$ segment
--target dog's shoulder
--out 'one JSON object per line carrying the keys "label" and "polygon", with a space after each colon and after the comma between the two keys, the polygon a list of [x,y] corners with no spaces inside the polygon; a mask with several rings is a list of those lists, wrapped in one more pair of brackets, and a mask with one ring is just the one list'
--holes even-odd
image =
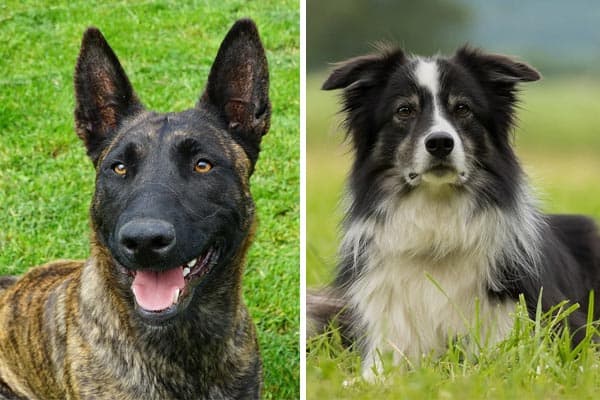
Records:
{"label": "dog's shoulder", "polygon": [[556,236],[566,247],[579,264],[593,270],[599,270],[595,274],[600,274],[600,236],[598,227],[594,220],[586,216],[578,215],[563,215],[555,214],[547,216],[548,225]]}
{"label": "dog's shoulder", "polygon": [[595,221],[590,217],[582,215],[551,214],[550,214],[546,216],[548,223],[553,230],[564,239],[567,239],[573,235],[582,235],[590,236],[598,235],[598,227]]}
{"label": "dog's shoulder", "polygon": [[30,269],[20,278],[10,277],[6,277],[8,282],[13,282],[9,284],[10,287],[17,286],[50,286],[69,278],[70,277],[74,277],[78,275],[84,263],[82,260],[56,260]]}
{"label": "dog's shoulder", "polygon": [[[42,265],[30,268],[22,277],[12,276],[0,276],[0,292],[8,296],[34,288],[44,291],[49,288],[60,284],[66,280],[78,277],[85,261],[79,260],[57,260]],[[10,302],[11,300],[5,298],[4,302]]]}

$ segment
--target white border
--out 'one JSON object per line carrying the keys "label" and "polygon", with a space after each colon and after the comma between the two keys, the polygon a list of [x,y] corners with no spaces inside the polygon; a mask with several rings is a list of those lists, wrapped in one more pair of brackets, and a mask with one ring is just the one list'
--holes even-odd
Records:
{"label": "white border", "polygon": [[306,0],[299,0],[300,10],[300,341],[299,345],[300,357],[300,399],[306,399]]}

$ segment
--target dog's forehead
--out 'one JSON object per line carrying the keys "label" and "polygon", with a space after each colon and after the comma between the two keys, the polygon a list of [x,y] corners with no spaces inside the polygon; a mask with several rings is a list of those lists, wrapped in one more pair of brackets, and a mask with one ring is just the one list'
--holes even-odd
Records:
{"label": "dog's forehead", "polygon": [[396,92],[408,90],[427,93],[429,98],[438,98],[453,95],[479,98],[482,94],[482,90],[476,79],[466,68],[450,58],[442,56],[422,57],[424,56],[412,56],[402,69],[398,70],[395,77],[393,86],[396,88]]}
{"label": "dog's forehead", "polygon": [[410,74],[414,83],[419,89],[428,93],[434,98],[438,97],[442,91],[447,90],[450,86],[454,86],[452,80],[448,79],[452,74],[453,67],[449,60],[441,56],[424,57],[420,56],[414,56],[410,63]]}
{"label": "dog's forehead", "polygon": [[183,112],[165,113],[145,113],[127,122],[113,142],[118,145],[132,141],[141,141],[149,147],[158,146],[162,147],[175,145],[188,138],[195,139],[209,149],[217,151],[225,151],[233,146],[234,142],[229,134],[220,126],[219,122],[209,116],[195,110],[188,110]]}
{"label": "dog's forehead", "polygon": [[187,110],[182,112],[159,113],[149,112],[129,122],[125,128],[129,134],[144,135],[149,139],[171,139],[175,133],[180,135],[185,132],[211,135],[211,132],[217,131],[217,127],[209,120]]}
{"label": "dog's forehead", "polygon": [[414,61],[412,68],[412,74],[416,83],[419,87],[428,91],[435,97],[438,94],[440,86],[440,72],[437,59],[433,58],[419,58]]}
{"label": "dog's forehead", "polygon": [[125,151],[133,145],[138,155],[160,154],[171,154],[162,150],[167,149],[182,149],[186,147],[184,143],[189,143],[188,139],[192,139],[198,148],[207,155],[213,154],[231,159],[238,170],[249,176],[250,160],[240,144],[232,137],[219,120],[209,113],[205,113],[195,109],[180,112],[165,113],[144,112],[125,123],[113,140],[103,153],[101,159],[106,158],[112,152],[118,153]]}
{"label": "dog's forehead", "polygon": [[394,73],[390,83],[389,88],[394,95],[407,96],[424,92],[428,93],[432,97],[436,97],[440,90],[442,83],[442,72],[440,68],[438,58],[434,57],[430,57],[412,56],[407,62],[399,67]]}

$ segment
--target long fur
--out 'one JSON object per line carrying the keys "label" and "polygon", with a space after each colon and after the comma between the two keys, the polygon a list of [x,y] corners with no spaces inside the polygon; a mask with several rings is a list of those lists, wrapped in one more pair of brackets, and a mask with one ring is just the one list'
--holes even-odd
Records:
{"label": "long fur", "polygon": [[[498,342],[511,331],[514,307],[519,295],[523,294],[532,315],[543,287],[542,305],[545,310],[564,299],[581,304],[569,321],[576,342],[582,339],[590,290],[600,287],[600,240],[593,220],[577,216],[551,216],[541,213],[511,146],[510,132],[514,126],[518,83],[539,80],[540,74],[525,63],[464,46],[451,58],[407,56],[399,49],[388,48],[371,55],[355,58],[339,64],[322,87],[327,90],[343,89],[343,109],[355,156],[347,187],[347,207],[336,278],[324,294],[308,295],[308,315],[313,328],[322,328],[336,315],[344,335],[356,341],[363,357],[363,376],[369,380],[381,372],[381,354],[391,351],[397,364],[405,359],[415,363],[424,354],[440,354],[451,338],[469,335],[484,345]],[[430,140],[439,133],[453,144],[448,154],[434,155]]]}

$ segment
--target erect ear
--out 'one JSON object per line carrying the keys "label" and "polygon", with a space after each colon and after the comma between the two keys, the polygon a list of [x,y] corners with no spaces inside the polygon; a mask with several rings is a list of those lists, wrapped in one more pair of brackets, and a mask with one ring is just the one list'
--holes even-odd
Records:
{"label": "erect ear", "polygon": [[370,86],[376,82],[380,82],[382,77],[391,72],[394,66],[400,64],[406,59],[401,49],[393,48],[385,48],[376,53],[357,57],[338,63],[333,71],[322,86],[322,90],[331,90],[345,88],[351,88],[359,86]]}
{"label": "erect ear", "polygon": [[220,47],[210,72],[206,88],[198,103],[198,107],[206,107],[215,110],[225,122],[230,133],[242,146],[254,164],[258,156],[261,139],[268,131],[270,125],[271,105],[269,99],[269,76],[267,60],[256,25],[249,19],[240,19],[235,23],[227,34]]}
{"label": "erect ear", "polygon": [[483,79],[493,83],[510,84],[516,84],[522,82],[538,81],[541,77],[540,73],[527,64],[503,55],[485,53],[478,49],[465,46],[457,51],[455,57],[457,61],[471,70],[477,75]]}
{"label": "erect ear", "polygon": [[113,134],[125,118],[138,112],[144,108],[138,100],[126,75],[116,56],[98,29],[92,27],[87,29],[83,36],[80,52],[77,62],[74,81],[76,102],[75,111],[75,122],[77,135],[84,141],[89,156],[96,165],[103,149],[107,146]]}

